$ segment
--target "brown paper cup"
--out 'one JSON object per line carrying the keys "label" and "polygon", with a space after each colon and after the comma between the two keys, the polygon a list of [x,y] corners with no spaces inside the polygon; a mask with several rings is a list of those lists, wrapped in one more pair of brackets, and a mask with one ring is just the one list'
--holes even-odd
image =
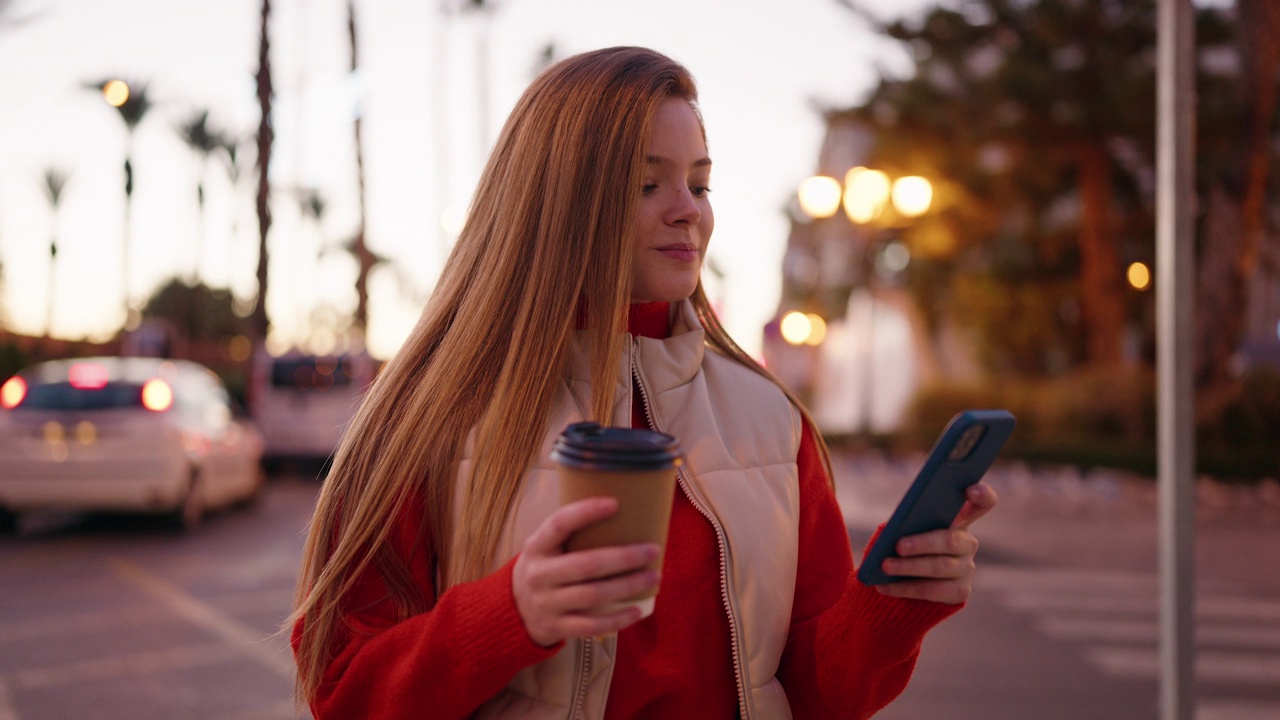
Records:
{"label": "brown paper cup", "polygon": [[[665,434],[627,428],[606,428],[590,423],[581,423],[568,427],[557,443],[553,456],[560,466],[560,505],[591,497],[608,496],[618,499],[618,510],[615,515],[582,529],[570,537],[565,547],[569,551],[646,542],[656,543],[661,551],[650,567],[661,570],[676,483],[676,469],[682,462],[676,440]],[[653,612],[657,589],[599,608],[602,615],[630,606],[639,606],[645,618]]]}

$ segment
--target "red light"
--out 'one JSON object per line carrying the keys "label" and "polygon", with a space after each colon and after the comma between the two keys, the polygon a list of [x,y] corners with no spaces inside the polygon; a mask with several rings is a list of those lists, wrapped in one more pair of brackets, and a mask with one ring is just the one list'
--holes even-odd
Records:
{"label": "red light", "polygon": [[25,397],[27,390],[27,383],[20,377],[15,376],[6,381],[0,388],[0,407],[7,409],[12,409],[19,405]]}
{"label": "red light", "polygon": [[174,398],[172,390],[168,383],[161,379],[153,378],[144,384],[142,390],[142,403],[146,409],[157,412],[167,411],[172,406]]}
{"label": "red light", "polygon": [[69,368],[68,377],[71,386],[78,389],[102,389],[108,384],[109,372],[105,366],[97,363],[75,363]]}

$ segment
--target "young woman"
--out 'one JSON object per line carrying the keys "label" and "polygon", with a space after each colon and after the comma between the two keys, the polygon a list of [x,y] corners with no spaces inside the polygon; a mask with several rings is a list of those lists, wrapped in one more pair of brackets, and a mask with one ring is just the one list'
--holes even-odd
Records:
{"label": "young woman", "polygon": [[[698,281],[713,225],[708,186],[711,167],[691,76],[671,59],[642,48],[612,48],[575,56],[550,68],[531,85],[512,112],[483,174],[464,230],[416,329],[374,384],[338,452],[310,527],[291,626],[298,665],[298,694],[317,718],[704,718],[869,717],[905,688],[926,632],[968,598],[977,544],[967,527],[996,503],[990,487],[978,485],[953,529],[906,538],[885,570],[919,578],[872,590],[858,583],[823,440],[801,404],[726,336]],[[568,553],[562,547],[571,533],[616,512],[614,500],[596,497],[558,508],[550,447],[566,424],[583,420],[658,429],[678,437],[685,452],[661,576],[646,567],[658,548],[642,544]],[[661,583],[656,607],[646,619],[633,607],[600,616],[591,611]]]}

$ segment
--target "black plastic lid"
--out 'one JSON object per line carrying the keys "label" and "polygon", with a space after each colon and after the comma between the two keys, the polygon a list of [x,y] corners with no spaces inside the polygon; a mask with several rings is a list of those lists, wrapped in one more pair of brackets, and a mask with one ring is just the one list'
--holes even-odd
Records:
{"label": "black plastic lid", "polygon": [[678,440],[672,436],[653,431],[620,427],[605,427],[593,422],[583,422],[568,425],[557,440],[551,455],[552,459],[567,466],[587,470],[610,471],[652,470],[678,467],[683,462]]}

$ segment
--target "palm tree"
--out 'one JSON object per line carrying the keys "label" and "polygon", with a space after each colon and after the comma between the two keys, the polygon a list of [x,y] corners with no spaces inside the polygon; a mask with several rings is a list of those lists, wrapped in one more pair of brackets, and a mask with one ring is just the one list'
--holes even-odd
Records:
{"label": "palm tree", "polygon": [[[354,122],[355,146],[358,188],[359,214],[357,232],[351,243],[351,249],[358,263],[358,271],[356,283],[357,301],[355,324],[361,333],[366,332],[368,316],[368,276],[379,260],[367,248],[365,235],[366,221],[366,201],[364,163],[361,130],[361,112],[357,112]],[[357,38],[354,0],[348,0],[347,6],[348,16],[348,35],[351,59],[351,69],[354,74],[358,69]]]}
{"label": "palm tree", "polygon": [[201,110],[196,112],[184,123],[178,127],[179,136],[195,154],[198,160],[197,181],[198,223],[195,239],[194,258],[189,277],[191,284],[197,283],[203,247],[205,198],[204,181],[207,174],[208,157],[220,147],[220,139],[217,133],[210,129],[208,124],[209,110]]}
{"label": "palm tree", "polygon": [[53,322],[55,302],[55,277],[57,249],[57,230],[59,211],[64,189],[70,173],[56,167],[50,167],[45,170],[43,177],[44,189],[51,211],[50,257],[48,271],[45,332],[46,337],[50,336]]}
{"label": "palm tree", "polygon": [[230,238],[227,248],[227,263],[228,271],[227,284],[228,290],[233,286],[233,282],[240,212],[239,191],[243,168],[239,160],[239,149],[246,139],[230,133],[219,133],[216,137],[217,146],[222,152],[221,156],[224,161],[231,192],[231,217]]}
{"label": "palm tree", "polygon": [[257,159],[258,179],[256,201],[259,235],[257,269],[256,273],[258,292],[252,316],[252,326],[255,341],[263,341],[270,328],[265,306],[268,289],[268,260],[267,237],[271,225],[269,171],[273,139],[272,114],[273,91],[269,56],[270,46],[269,32],[271,8],[270,0],[262,0],[260,12],[258,67],[256,74],[257,95],[260,109],[260,117],[257,135],[258,154]]}
{"label": "palm tree", "polygon": [[135,131],[153,104],[148,94],[148,86],[144,83],[125,83],[116,79],[106,79],[96,82],[88,83],[86,87],[106,94],[108,102],[116,108],[125,124],[127,134],[124,165],[126,201],[124,211],[121,269],[122,295],[127,324],[132,317],[133,309],[130,296],[130,279],[131,211],[133,188],[132,148]]}

